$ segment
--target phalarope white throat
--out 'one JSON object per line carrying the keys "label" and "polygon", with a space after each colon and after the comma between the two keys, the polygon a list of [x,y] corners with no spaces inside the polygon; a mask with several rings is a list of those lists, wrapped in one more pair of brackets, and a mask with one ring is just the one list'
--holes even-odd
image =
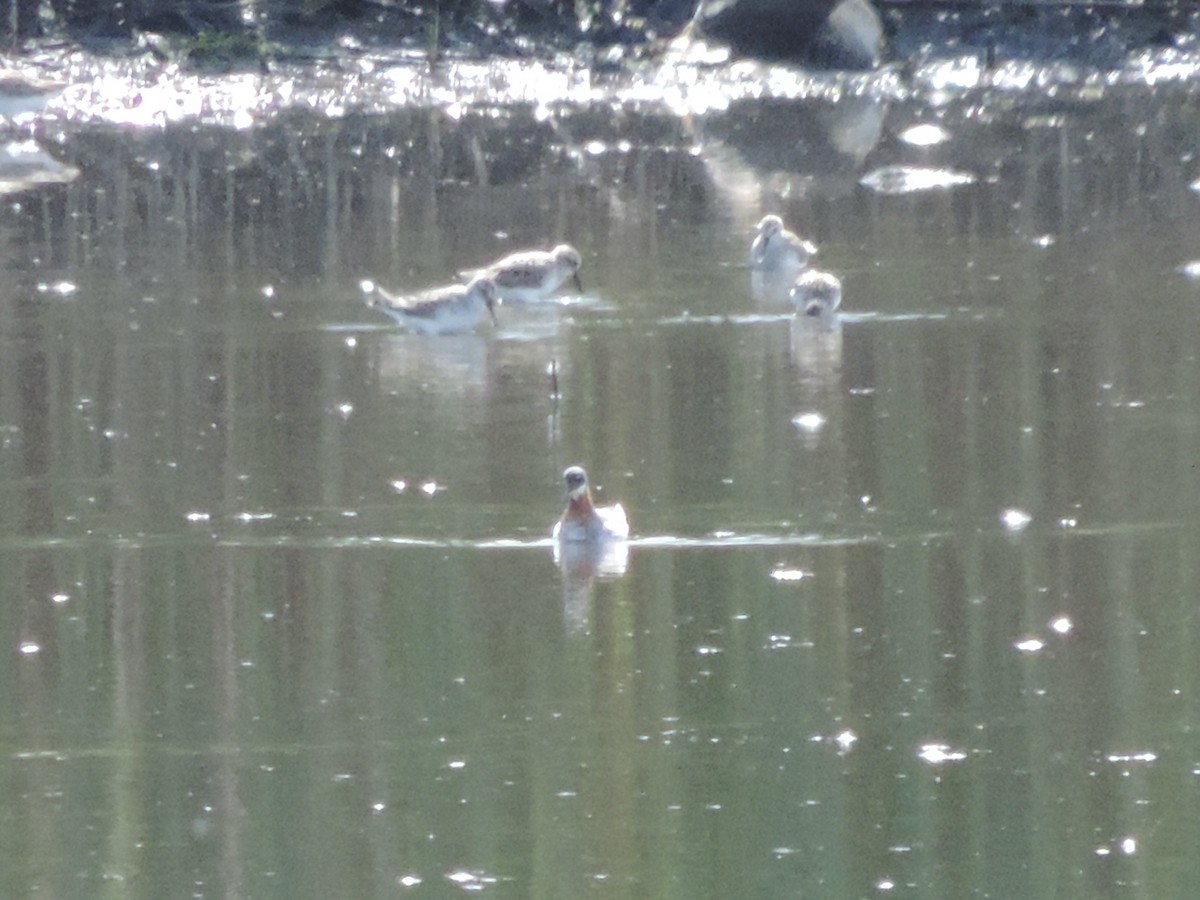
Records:
{"label": "phalarope white throat", "polygon": [[408,295],[396,296],[389,294],[369,280],[359,283],[367,305],[389,315],[402,325],[424,334],[444,334],[471,330],[488,315],[496,325],[494,307],[497,300],[497,291],[493,280],[485,275],[478,275],[467,284],[456,284]]}
{"label": "phalarope white throat", "polygon": [[0,67],[0,115],[8,120],[26,113],[36,113],[41,111],[49,101],[63,92],[67,85],[61,82],[27,76],[15,70]]}
{"label": "phalarope white throat", "polygon": [[582,261],[579,252],[569,245],[562,244],[549,251],[524,251],[515,253],[493,262],[479,271],[490,276],[496,285],[501,301],[519,303],[534,302],[545,299],[555,293],[568,279],[572,280],[577,291],[582,292],[582,285],[578,274]]}
{"label": "phalarope white throat", "polygon": [[750,253],[750,260],[752,267],[764,271],[772,271],[785,268],[800,269],[807,265],[809,258],[817,254],[817,247],[811,242],[801,238],[784,227],[783,219],[776,215],[767,215],[758,223],[757,234],[752,243]]}
{"label": "phalarope white throat", "polygon": [[620,504],[603,507],[594,507],[585,470],[578,466],[571,466],[564,471],[563,477],[567,492],[567,506],[552,530],[552,536],[555,540],[567,542],[596,542],[608,540],[622,540],[628,537],[629,525],[624,509]]}
{"label": "phalarope white throat", "polygon": [[796,279],[789,293],[789,297],[798,311],[809,317],[827,319],[834,315],[840,305],[842,296],[842,285],[840,279],[831,273],[819,270],[810,269],[801,273]]}

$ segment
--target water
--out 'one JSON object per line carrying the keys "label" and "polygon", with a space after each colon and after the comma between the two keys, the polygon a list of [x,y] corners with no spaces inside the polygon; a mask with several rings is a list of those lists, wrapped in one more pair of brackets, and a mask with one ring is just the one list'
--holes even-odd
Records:
{"label": "water", "polygon": [[[9,196],[0,217],[6,251],[0,379],[0,633],[2,637],[0,894],[351,897],[480,893],[491,896],[1178,896],[1193,882],[1199,760],[1192,657],[1197,641],[1197,283],[1180,268],[1200,257],[1193,84],[1043,92],[957,91],[940,98],[744,99],[688,120],[658,109],[423,109],[326,117],[294,110],[253,129],[183,123],[147,130],[82,119],[45,127],[40,137],[79,177]],[[436,340],[401,334],[361,304],[359,278],[419,288],[514,248],[569,239],[584,252],[584,297],[533,308],[501,308],[499,329]],[[816,332],[752,290],[745,259],[753,224],[774,210],[820,244],[819,264],[842,275],[846,288],[841,328]],[[560,470],[578,461],[633,520],[628,559],[554,564],[546,534],[561,505]],[[973,177],[894,193],[896,167]]]}

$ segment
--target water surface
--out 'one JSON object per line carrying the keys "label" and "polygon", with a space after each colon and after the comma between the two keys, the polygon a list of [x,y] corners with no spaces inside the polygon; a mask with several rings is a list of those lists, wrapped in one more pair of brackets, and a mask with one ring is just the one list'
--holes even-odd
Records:
{"label": "water surface", "polygon": [[[150,128],[66,117],[39,126],[38,140],[79,176],[10,195],[0,215],[6,254],[0,380],[0,630],[9,648],[1,668],[4,895],[358,897],[475,892],[500,896],[1174,896],[1196,880],[1195,598],[1199,589],[1197,283],[1182,267],[1200,257],[1195,88],[1188,81],[1037,92],[963,89],[933,97],[876,91],[743,99],[685,118],[665,106],[351,109],[337,116],[294,109],[252,128],[168,120]],[[358,279],[421,288],[515,248],[564,240],[583,251],[585,295],[538,307],[501,308],[499,328],[435,340],[401,333],[361,304]],[[774,210],[820,245],[819,263],[845,280],[844,319],[829,331],[797,324],[777,296],[754,294],[745,258],[754,222]],[[618,567],[583,558],[556,568],[545,536],[561,505],[560,472],[576,461],[631,514],[635,539]]]}

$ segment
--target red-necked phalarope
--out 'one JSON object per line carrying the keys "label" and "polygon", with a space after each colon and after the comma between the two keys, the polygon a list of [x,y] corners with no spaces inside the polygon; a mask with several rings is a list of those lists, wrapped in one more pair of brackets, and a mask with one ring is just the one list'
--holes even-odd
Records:
{"label": "red-necked phalarope", "polygon": [[490,276],[496,284],[498,295],[502,301],[522,303],[539,301],[552,295],[570,278],[573,282],[577,291],[582,292],[582,286],[578,273],[582,263],[581,255],[570,245],[562,244],[549,251],[524,251],[515,253],[498,260],[478,271]]}
{"label": "red-necked phalarope", "polygon": [[15,70],[0,67],[0,116],[9,119],[28,113],[39,113],[49,101],[63,92],[67,83],[27,76]]}
{"label": "red-necked phalarope", "polygon": [[797,277],[789,293],[789,297],[796,308],[806,316],[815,318],[828,319],[834,314],[840,305],[842,294],[842,284],[838,277],[828,272],[810,269],[803,272]]}
{"label": "red-necked phalarope", "polygon": [[401,296],[392,296],[369,280],[360,283],[367,305],[389,315],[402,325],[424,334],[442,334],[472,330],[487,315],[496,323],[494,308],[497,300],[496,287],[492,279],[484,275],[478,275],[467,284],[456,284]]}
{"label": "red-necked phalarope", "polygon": [[597,507],[593,505],[586,473],[582,467],[572,466],[564,470],[563,477],[568,497],[567,506],[552,531],[552,536],[555,540],[567,542],[595,542],[607,540],[622,540],[628,537],[629,525],[624,509],[620,504],[604,507]]}
{"label": "red-necked phalarope", "polygon": [[785,268],[800,269],[807,265],[809,258],[817,254],[817,247],[812,243],[785,229],[782,219],[776,215],[767,215],[757,225],[758,232],[751,245],[750,260],[752,267],[764,271],[771,271]]}

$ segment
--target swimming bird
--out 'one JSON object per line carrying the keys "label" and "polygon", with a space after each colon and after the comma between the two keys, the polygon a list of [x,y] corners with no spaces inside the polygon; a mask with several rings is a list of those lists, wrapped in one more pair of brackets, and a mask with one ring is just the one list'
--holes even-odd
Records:
{"label": "swimming bird", "polygon": [[784,227],[783,220],[777,215],[767,215],[758,223],[756,236],[751,244],[750,257],[751,266],[762,271],[772,271],[784,268],[800,269],[807,265],[809,258],[817,254],[817,247],[811,242],[801,238]]}
{"label": "swimming bird", "polygon": [[40,112],[49,101],[63,92],[67,83],[27,76],[14,69],[0,68],[0,115],[9,120],[22,114]]}
{"label": "swimming bird", "polygon": [[410,295],[396,296],[390,294],[369,280],[359,283],[368,307],[384,312],[406,327],[423,334],[444,334],[472,330],[487,314],[496,325],[494,307],[497,301],[497,291],[494,281],[485,275],[478,275],[466,284],[457,284],[431,289]]}
{"label": "swimming bird", "polygon": [[827,319],[832,317],[840,305],[842,294],[842,285],[840,279],[831,273],[819,270],[810,269],[801,273],[796,279],[789,293],[789,297],[797,309],[808,317]]}
{"label": "swimming bird", "polygon": [[582,263],[581,254],[570,245],[562,244],[549,251],[534,250],[518,252],[499,259],[479,271],[490,276],[496,285],[500,299],[505,302],[527,303],[542,300],[554,294],[568,279],[572,280],[577,291],[582,292],[582,285],[578,273]]}
{"label": "swimming bird", "polygon": [[552,530],[552,536],[556,541],[569,542],[597,542],[609,540],[623,540],[629,536],[629,525],[624,509],[620,504],[604,507],[594,507],[585,470],[579,466],[570,466],[562,473],[568,496],[566,508]]}

